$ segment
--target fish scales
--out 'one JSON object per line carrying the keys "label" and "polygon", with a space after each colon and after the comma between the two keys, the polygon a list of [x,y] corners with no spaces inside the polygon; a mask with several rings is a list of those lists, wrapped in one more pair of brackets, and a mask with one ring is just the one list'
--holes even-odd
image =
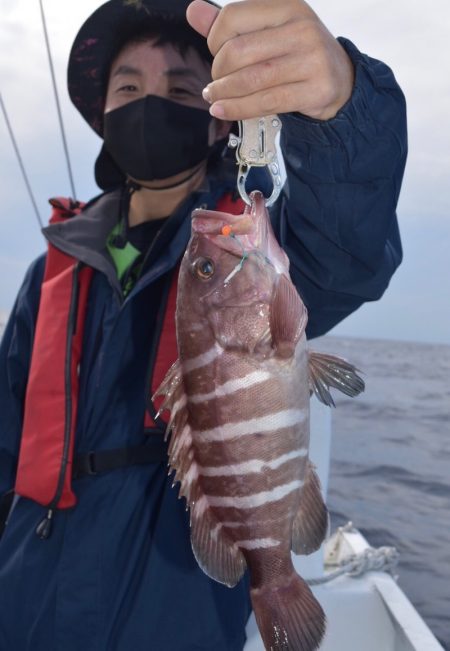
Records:
{"label": "fish scales", "polygon": [[[274,530],[278,532],[281,526],[286,526],[290,531],[290,525],[286,516],[286,504],[285,500],[279,500],[270,503],[270,516],[268,516],[267,509],[267,503],[258,507],[244,510],[237,507],[216,507],[215,512],[217,516],[217,522],[227,522],[240,523],[244,526],[248,526],[251,531],[257,525],[263,527],[265,531],[270,531],[272,534]],[[277,526],[274,528],[271,523],[277,521]]]}
{"label": "fish scales", "polygon": [[[222,235],[221,228],[228,216],[210,211],[196,211],[193,216],[192,235],[180,268],[176,319],[179,360],[169,372],[158,393],[165,396],[162,407],[171,410],[169,461],[190,508],[192,549],[201,568],[211,577],[232,587],[248,567],[250,573],[252,605],[265,646],[272,651],[312,651],[318,647],[325,631],[325,616],[318,602],[292,565],[291,551],[308,553],[319,547],[327,530],[327,511],[320,492],[320,485],[308,458],[309,436],[309,404],[311,388],[330,405],[329,386],[335,386],[336,370],[346,372],[346,389],[355,396],[363,385],[351,366],[336,358],[315,353],[313,373],[305,335],[307,311],[289,278],[287,257],[275,240],[262,194],[252,193],[252,205],[244,213],[238,237]],[[236,224],[238,218],[230,216],[230,224]]]}
{"label": "fish scales", "polygon": [[[263,461],[269,462],[291,452],[296,435],[294,431],[289,435],[290,431],[283,430],[280,436],[274,437],[263,434],[256,433],[253,437],[253,446],[258,449],[257,458]],[[219,442],[203,442],[196,452],[197,459],[200,465],[224,466],[223,447]],[[226,458],[227,464],[235,464],[240,463],[246,454],[248,445],[252,442],[249,436],[245,437],[241,437],[228,441],[226,449],[227,454]]]}
{"label": "fish scales", "polygon": [[[240,470],[231,465],[222,467],[225,469],[218,474],[211,475],[211,467],[203,467],[199,465],[198,468],[201,479],[202,486],[206,494],[211,495],[249,495],[271,490],[274,486],[280,486],[286,483],[286,478],[297,478],[297,475],[302,476],[305,472],[306,459],[293,458],[289,461],[282,463],[276,470],[264,465],[262,470],[253,471],[249,470]],[[260,464],[254,464],[256,467]]]}
{"label": "fish scales", "polygon": [[[204,403],[192,402],[192,398],[199,395],[197,377],[193,374],[185,378],[185,389],[189,405],[195,405],[190,411],[194,445],[197,441],[198,477],[209,503],[220,517],[225,509],[235,509],[240,504],[245,506],[245,512],[239,519],[248,518],[249,507],[263,512],[265,504],[281,501],[287,527],[291,522],[298,503],[298,492],[293,488],[286,495],[280,487],[300,485],[304,472],[304,464],[289,461],[279,468],[272,469],[266,464],[263,471],[253,472],[246,471],[237,475],[227,474],[210,477],[203,475],[201,468],[210,462],[202,444],[212,438],[217,445],[216,458],[220,459],[222,467],[226,467],[229,460],[228,443],[240,443],[240,461],[250,463],[264,447],[264,439],[268,438],[274,443],[271,456],[264,460],[270,462],[308,444],[307,437],[307,410],[298,410],[298,396],[293,395],[292,385],[286,381],[288,377],[280,379],[262,359],[258,365],[250,364],[237,353],[227,354],[221,353],[205,369],[211,381],[209,395],[213,386],[216,394],[214,399],[209,398]],[[189,352],[194,352],[197,358],[212,348],[214,341],[203,331],[203,337],[195,337],[197,345],[189,337]],[[269,534],[274,528],[270,526],[256,537],[249,531],[246,538],[257,540],[272,540],[275,545],[281,545],[281,539]],[[245,387],[245,378],[253,375],[257,370],[267,378],[260,384]],[[217,390],[229,384],[239,377],[243,387],[233,386],[230,394],[221,395]],[[296,421],[295,425],[286,425],[286,414],[290,415],[288,422]],[[244,413],[245,419],[239,418]]]}

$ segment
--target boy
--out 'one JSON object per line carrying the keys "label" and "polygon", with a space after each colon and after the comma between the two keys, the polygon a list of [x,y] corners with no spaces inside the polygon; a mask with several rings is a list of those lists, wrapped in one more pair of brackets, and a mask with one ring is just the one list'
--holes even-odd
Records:
{"label": "boy", "polygon": [[164,426],[149,398],[176,355],[173,324],[176,268],[190,235],[190,212],[196,207],[233,207],[237,171],[221,156],[231,122],[277,111],[283,122],[281,145],[287,168],[287,183],[271,212],[276,232],[291,261],[291,274],[309,310],[308,337],[322,335],[362,303],[380,298],[402,257],[395,212],[406,156],[405,100],[388,67],[360,53],[348,40],[335,41],[304,1],[245,0],[222,11],[196,0],[189,9],[190,29],[185,18],[189,0],[109,0],[86,21],[74,42],[69,63],[69,92],[76,107],[105,142],[96,165],[96,181],[105,192],[84,207],[54,199],[55,223],[44,230],[50,250],[30,266],[0,345],[0,494],[14,488],[16,495],[0,545],[0,649],[19,651],[58,649],[62,651],[237,650],[244,648],[246,623],[250,610],[245,579],[231,590],[208,579],[198,567],[190,548],[188,515],[168,477]]}

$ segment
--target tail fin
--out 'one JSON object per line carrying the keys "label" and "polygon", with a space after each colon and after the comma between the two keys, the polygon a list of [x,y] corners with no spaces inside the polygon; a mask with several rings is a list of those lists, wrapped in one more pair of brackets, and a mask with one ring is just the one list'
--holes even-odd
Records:
{"label": "tail fin", "polygon": [[320,605],[303,579],[294,573],[284,585],[272,584],[251,590],[251,599],[258,627],[267,651],[313,651],[319,648],[325,631],[325,615]]}

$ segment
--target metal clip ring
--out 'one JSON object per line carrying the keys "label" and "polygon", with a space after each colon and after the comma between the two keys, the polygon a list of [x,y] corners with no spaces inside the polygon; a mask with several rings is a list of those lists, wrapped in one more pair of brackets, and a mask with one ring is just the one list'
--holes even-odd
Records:
{"label": "metal clip ring", "polygon": [[239,194],[246,204],[250,205],[251,201],[246,190],[246,181],[251,167],[267,167],[270,175],[273,187],[272,193],[265,201],[266,206],[269,207],[274,204],[280,193],[282,185],[281,171],[277,156],[276,137],[281,129],[281,120],[276,114],[263,117],[239,121],[239,136],[230,133],[229,142],[229,147],[236,148],[236,158],[239,168],[237,183]]}
{"label": "metal clip ring", "polygon": [[[278,162],[273,162],[268,167],[273,186],[271,195],[265,199],[265,204],[267,208],[273,205],[279,196],[282,186],[281,174],[280,174]],[[241,163],[239,167],[237,186],[239,193],[241,197],[247,205],[251,205],[251,201],[246,190],[246,182],[251,166],[244,163]]]}

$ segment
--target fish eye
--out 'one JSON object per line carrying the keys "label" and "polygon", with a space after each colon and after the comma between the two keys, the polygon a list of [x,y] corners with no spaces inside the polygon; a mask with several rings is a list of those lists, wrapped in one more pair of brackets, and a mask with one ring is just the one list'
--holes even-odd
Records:
{"label": "fish eye", "polygon": [[215,271],[215,267],[214,263],[211,259],[202,257],[197,259],[193,264],[194,275],[199,278],[203,280],[208,280],[214,275]]}

